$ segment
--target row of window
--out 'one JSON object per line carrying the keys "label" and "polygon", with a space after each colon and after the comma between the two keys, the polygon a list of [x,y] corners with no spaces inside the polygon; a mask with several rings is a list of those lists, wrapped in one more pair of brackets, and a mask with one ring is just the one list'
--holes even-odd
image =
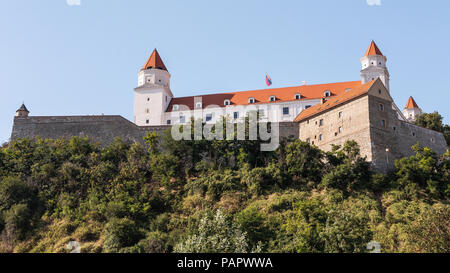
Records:
{"label": "row of window", "polygon": [[[338,136],[339,133],[340,135],[343,131],[342,127],[338,127],[338,131],[334,133],[336,134],[333,135]],[[307,137],[306,142],[314,144],[314,141],[312,141],[312,143],[310,138],[308,138]],[[323,134],[319,134],[319,141],[322,141],[323,139]],[[313,139],[317,139],[317,135],[313,137],[315,138]]]}
{"label": "row of window", "polygon": [[[249,105],[250,104],[252,104],[256,103],[256,99],[254,97],[250,97],[248,100]],[[227,100],[224,100],[224,106],[228,106],[231,105],[231,101],[229,99],[225,99]],[[201,102],[197,102],[195,106],[196,109],[200,109],[202,108],[202,104]],[[174,104],[172,108],[173,111],[175,111],[179,110],[179,106],[180,105]],[[324,97],[328,97],[331,96],[331,92],[329,91],[325,91],[324,93]],[[269,99],[270,102],[274,102],[277,100],[275,96],[270,96]],[[295,94],[294,99],[297,100],[301,99],[301,94]],[[308,105],[308,106],[304,107],[307,108],[312,107]]]}
{"label": "row of window", "polygon": [[[207,122],[212,120],[213,114],[206,114],[205,119],[206,123]],[[289,107],[284,107],[283,110],[283,115],[289,115]],[[239,112],[235,111],[237,112],[233,112],[233,119],[238,119],[239,117]],[[258,113],[260,117],[264,116],[264,110],[259,108]],[[180,116],[180,123],[185,123],[185,116]],[[170,121],[169,119],[168,122]],[[169,122],[168,124],[170,124]]]}

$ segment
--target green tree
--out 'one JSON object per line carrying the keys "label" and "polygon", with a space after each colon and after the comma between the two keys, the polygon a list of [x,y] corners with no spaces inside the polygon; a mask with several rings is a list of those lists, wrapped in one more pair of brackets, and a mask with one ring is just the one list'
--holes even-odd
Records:
{"label": "green tree", "polygon": [[220,209],[214,214],[210,213],[201,218],[194,232],[183,241],[177,244],[174,249],[174,252],[183,253],[243,253],[248,251],[248,240],[246,235],[239,227],[233,226],[232,223]]}
{"label": "green tree", "polygon": [[143,235],[137,227],[135,221],[125,218],[113,218],[106,224],[105,229],[105,240],[103,246],[104,251],[109,253],[114,252],[119,252],[123,248],[130,247],[138,243],[140,239],[142,239]]}
{"label": "green tree", "polygon": [[443,118],[438,112],[434,112],[432,113],[424,113],[420,115],[416,118],[415,124],[423,127],[443,133],[447,143],[447,145],[450,145],[450,126],[446,124],[443,124]]}

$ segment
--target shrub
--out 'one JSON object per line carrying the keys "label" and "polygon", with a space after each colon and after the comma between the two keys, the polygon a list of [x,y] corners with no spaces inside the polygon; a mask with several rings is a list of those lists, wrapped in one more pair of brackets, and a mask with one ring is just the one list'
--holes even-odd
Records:
{"label": "shrub", "polygon": [[135,221],[125,218],[113,218],[106,224],[104,234],[105,238],[103,247],[105,252],[119,252],[121,248],[129,247],[134,245],[142,238],[142,234],[136,226]]}

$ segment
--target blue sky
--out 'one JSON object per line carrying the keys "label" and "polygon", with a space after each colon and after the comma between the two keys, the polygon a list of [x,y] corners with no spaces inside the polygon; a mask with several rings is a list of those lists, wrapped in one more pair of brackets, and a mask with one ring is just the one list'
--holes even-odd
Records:
{"label": "blue sky", "polygon": [[68,5],[66,0],[36,1],[28,0],[0,1],[0,143],[9,139],[15,111],[24,100],[32,115],[62,115],[119,114],[132,121],[133,113],[133,89],[137,84],[137,73],[153,49],[157,48],[172,76],[172,90],[175,96],[184,96],[227,91],[235,91],[265,88],[265,72],[271,76],[274,87],[300,85],[304,79],[309,84],[359,80],[360,60],[371,40],[375,40],[388,61],[388,66],[391,76],[391,94],[401,109],[411,94],[425,112],[440,111],[446,123],[450,123],[448,72],[450,60],[450,1],[368,0],[382,5],[368,5],[367,0],[294,0],[290,1],[236,0],[219,1],[203,0],[182,1],[122,0],[82,0],[79,6]]}

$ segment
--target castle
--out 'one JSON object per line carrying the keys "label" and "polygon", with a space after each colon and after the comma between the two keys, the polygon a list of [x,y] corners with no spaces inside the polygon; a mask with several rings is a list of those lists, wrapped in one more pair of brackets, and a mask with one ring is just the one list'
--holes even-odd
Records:
{"label": "castle", "polygon": [[325,150],[331,149],[331,144],[342,144],[347,140],[353,139],[359,143],[362,155],[366,156],[376,169],[384,171],[391,167],[395,159],[412,154],[411,146],[418,142],[423,146],[430,147],[438,153],[444,153],[447,147],[445,139],[441,133],[414,125],[414,119],[423,112],[411,96],[404,109],[399,109],[390,95],[389,73],[386,64],[387,59],[381,52],[373,40],[361,60],[360,80],[356,81],[311,85],[304,84],[300,86],[225,93],[186,97],[174,97],[170,87],[170,74],[156,49],[152,53],[138,74],[138,85],[134,90],[134,124],[120,116],[62,116],[44,117],[30,116],[27,108],[23,105],[17,110],[11,139],[39,136],[46,138],[54,138],[86,135],[106,145],[118,136],[130,141],[141,141],[145,133],[153,131],[160,132],[173,125],[188,123],[192,117],[196,119],[200,118],[206,123],[214,123],[220,118],[225,117],[232,122],[240,122],[251,111],[257,111],[261,122],[279,123],[280,136],[299,138]]}

